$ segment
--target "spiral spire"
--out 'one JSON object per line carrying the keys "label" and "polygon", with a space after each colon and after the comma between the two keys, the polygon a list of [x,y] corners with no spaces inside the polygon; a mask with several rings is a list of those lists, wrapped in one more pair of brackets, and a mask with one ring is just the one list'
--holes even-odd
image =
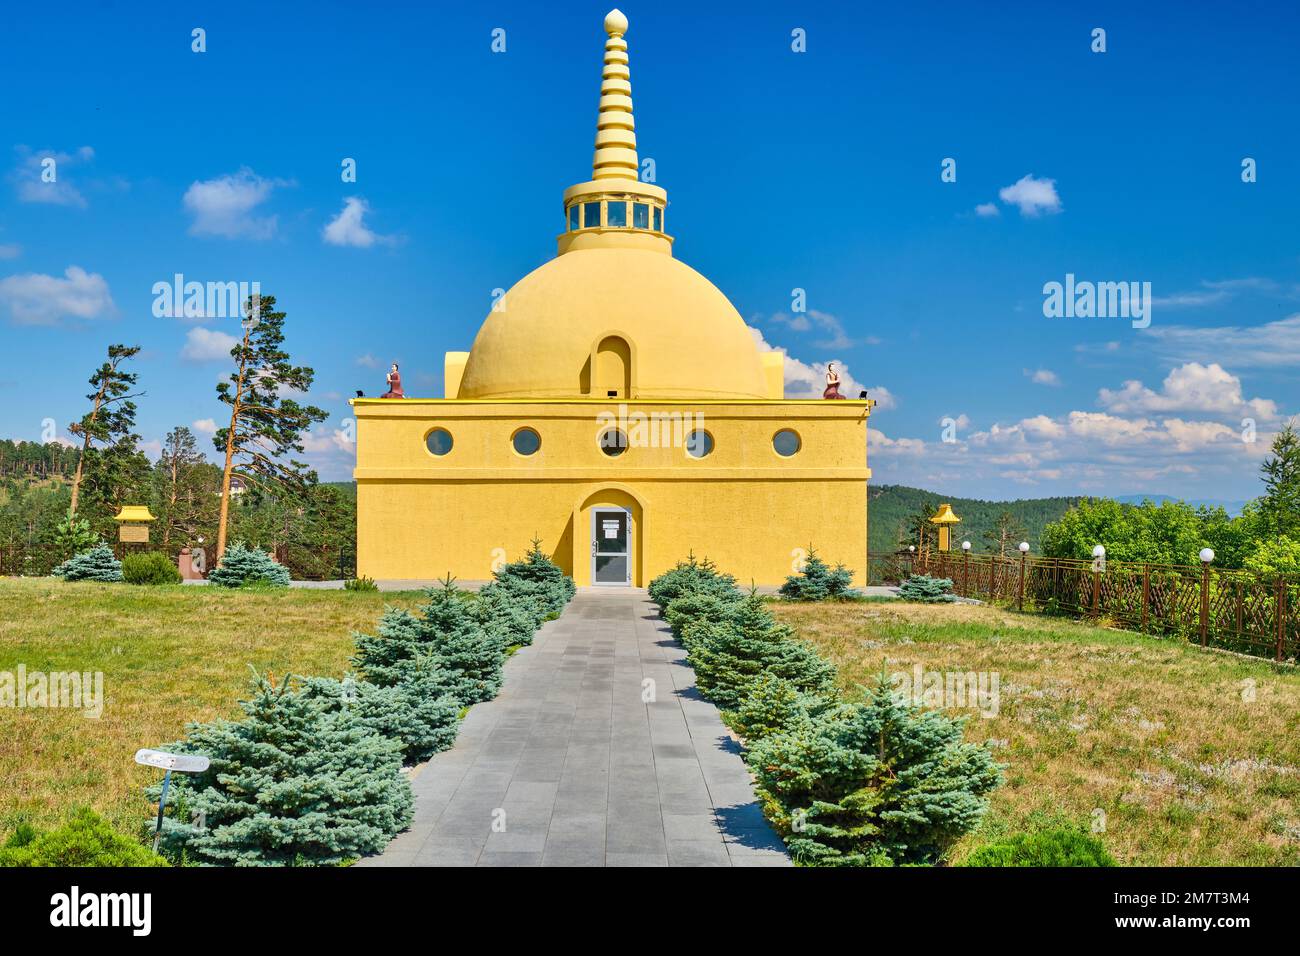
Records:
{"label": "spiral spire", "polygon": [[606,41],[593,169],[593,181],[620,179],[637,181],[639,164],[637,153],[627,45],[624,36],[628,27],[628,19],[617,8],[607,14],[603,25],[609,37]]}

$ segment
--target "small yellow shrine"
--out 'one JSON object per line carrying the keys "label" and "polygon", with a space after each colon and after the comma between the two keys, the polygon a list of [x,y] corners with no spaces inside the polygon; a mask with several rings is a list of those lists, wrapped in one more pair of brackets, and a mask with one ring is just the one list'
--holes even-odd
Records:
{"label": "small yellow shrine", "polygon": [[798,567],[810,542],[826,560],[865,572],[867,545],[867,428],[870,400],[789,400],[784,397],[782,353],[761,353],[737,310],[707,279],[673,257],[666,190],[640,180],[624,16],[615,9],[605,18],[606,41],[592,178],[563,192],[564,224],[557,255],[498,298],[469,351],[446,353],[443,399],[353,399],[357,423],[358,573],[378,579],[428,580],[450,573],[464,582],[485,581],[502,562],[520,557],[535,536],[578,585],[643,585],[689,553],[710,557],[745,584],[778,585]]}

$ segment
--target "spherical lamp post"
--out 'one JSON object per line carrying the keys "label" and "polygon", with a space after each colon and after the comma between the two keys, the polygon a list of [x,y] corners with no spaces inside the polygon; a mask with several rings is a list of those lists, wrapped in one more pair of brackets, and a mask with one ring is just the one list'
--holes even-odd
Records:
{"label": "spherical lamp post", "polygon": [[1200,641],[1202,647],[1206,646],[1208,634],[1210,566],[1216,556],[1213,550],[1207,547],[1199,551],[1199,557],[1202,564],[1200,622],[1199,621]]}
{"label": "spherical lamp post", "polygon": [[962,595],[965,597],[970,597],[969,586],[969,561],[971,549],[971,543],[968,539],[961,542],[961,548],[963,555]]}
{"label": "spherical lamp post", "polygon": [[1029,543],[1022,541],[1017,548],[1021,554],[1021,559],[1019,575],[1017,610],[1023,610],[1027,554],[1030,548]]}

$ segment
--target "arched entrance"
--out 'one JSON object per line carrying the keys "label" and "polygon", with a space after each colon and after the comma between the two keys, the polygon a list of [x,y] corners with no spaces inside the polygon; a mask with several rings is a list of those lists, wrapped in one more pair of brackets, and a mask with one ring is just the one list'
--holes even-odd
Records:
{"label": "arched entrance", "polygon": [[628,491],[612,486],[590,494],[579,503],[574,513],[574,569],[584,572],[576,575],[577,583],[593,586],[640,586],[644,549],[644,513],[641,501]]}

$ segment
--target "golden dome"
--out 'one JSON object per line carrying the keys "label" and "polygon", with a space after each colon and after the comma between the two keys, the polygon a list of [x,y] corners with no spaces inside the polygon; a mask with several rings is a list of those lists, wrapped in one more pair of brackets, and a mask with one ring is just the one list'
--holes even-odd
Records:
{"label": "golden dome", "polygon": [[[615,390],[618,398],[766,398],[765,377],[758,349],[742,318],[724,295],[698,272],[662,252],[631,248],[571,249],[527,275],[503,296],[478,332],[460,383],[459,399],[607,397]],[[601,367],[606,354],[616,367],[613,385]]]}
{"label": "golden dome", "polygon": [[624,15],[613,9],[605,20],[606,40],[592,180],[569,187],[563,195],[566,229],[558,238],[559,256],[527,275],[499,300],[479,331],[464,366],[456,396],[462,399],[534,398],[659,399],[762,399],[771,397],[773,380],[779,397],[780,365],[760,356],[752,335],[729,300],[703,276],[672,258],[672,238],[666,231],[667,194],[661,186],[639,180]]}

